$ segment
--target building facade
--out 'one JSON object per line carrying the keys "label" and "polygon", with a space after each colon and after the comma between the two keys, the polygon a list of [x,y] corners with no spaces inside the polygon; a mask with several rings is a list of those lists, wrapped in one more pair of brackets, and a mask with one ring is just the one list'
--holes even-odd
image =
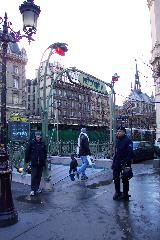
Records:
{"label": "building facade", "polygon": [[[7,58],[7,63],[6,82],[6,86],[7,90],[6,95],[6,106],[7,114],[6,112],[7,119],[9,118],[11,114],[15,113],[19,113],[23,115],[25,114],[26,96],[25,88],[26,76],[25,67],[27,63],[27,55],[25,49],[20,50],[18,44],[16,43],[9,43],[8,47]],[[0,44],[0,81],[2,81],[2,49]]]}
{"label": "building facade", "polygon": [[142,92],[141,87],[139,76],[139,73],[137,67],[137,63],[136,66],[136,70],[134,88],[131,88],[131,91],[129,95],[124,102],[122,107],[118,108],[117,111],[117,125],[123,125],[128,128],[135,128],[153,130],[156,128],[156,118],[155,103],[155,99],[152,93],[152,96],[148,96],[147,94]]}
{"label": "building facade", "polygon": [[[50,100],[48,112],[49,119],[49,123],[55,124],[70,125],[96,126],[105,126],[109,128],[110,117],[109,96],[98,93],[88,89],[76,83],[74,84],[69,81],[68,77],[64,74],[54,85],[54,88],[52,92],[52,96]],[[27,86],[26,84],[27,94],[27,111],[29,116],[34,116],[35,121],[40,120],[41,108],[40,110],[41,102],[43,105],[44,75],[45,62],[41,64],[40,79],[40,99],[38,99],[38,90],[37,86],[38,82],[37,78],[33,80],[27,80]],[[50,91],[52,82],[53,82],[57,75],[63,68],[59,63],[55,62],[49,64],[47,72],[46,81],[46,96],[48,96]]]}
{"label": "building facade", "polygon": [[150,13],[151,32],[152,42],[152,48],[151,52],[152,54],[151,63],[153,67],[153,75],[155,83],[155,93],[156,111],[156,139],[159,139],[160,137],[160,0],[147,0],[148,5]]}

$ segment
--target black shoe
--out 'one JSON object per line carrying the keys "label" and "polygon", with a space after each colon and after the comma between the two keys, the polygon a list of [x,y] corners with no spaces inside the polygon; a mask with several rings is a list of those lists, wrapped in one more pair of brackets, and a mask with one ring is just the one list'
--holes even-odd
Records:
{"label": "black shoe", "polygon": [[89,178],[85,175],[83,176],[81,176],[81,180],[87,180]]}
{"label": "black shoe", "polygon": [[113,196],[113,200],[117,200],[121,199],[122,193],[121,192],[117,193],[119,192],[115,192],[115,194]]}
{"label": "black shoe", "polygon": [[121,199],[125,201],[129,201],[129,197],[130,197],[132,196],[128,194],[124,194],[124,192],[121,197]]}
{"label": "black shoe", "polygon": [[75,175],[73,174],[68,175],[70,176],[71,181],[75,181]]}

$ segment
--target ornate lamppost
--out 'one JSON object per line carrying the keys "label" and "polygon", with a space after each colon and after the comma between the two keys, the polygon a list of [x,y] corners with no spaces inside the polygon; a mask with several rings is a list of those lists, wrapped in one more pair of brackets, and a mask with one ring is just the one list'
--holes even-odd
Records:
{"label": "ornate lamppost", "polygon": [[11,28],[12,24],[8,20],[7,13],[5,13],[4,19],[0,17],[0,25],[2,25],[2,30],[0,29],[1,56],[2,60],[2,77],[0,81],[1,101],[1,114],[0,137],[0,227],[8,226],[17,222],[18,220],[18,216],[17,212],[14,207],[11,190],[11,181],[10,183],[11,175],[11,170],[9,169],[8,160],[9,158],[7,148],[7,133],[6,110],[6,90],[7,92],[6,83],[7,56],[8,43],[15,43],[20,41],[24,37],[28,39],[29,43],[33,40],[32,35],[36,33],[37,27],[37,20],[39,16],[40,12],[40,7],[34,4],[34,0],[26,0],[19,8],[23,18],[23,28],[24,34],[21,34],[20,31],[16,32]]}
{"label": "ornate lamppost", "polygon": [[[38,77],[37,75],[38,81],[38,96],[40,100],[40,83],[41,79],[40,74],[41,66],[43,57],[45,53],[48,49],[50,50],[49,53],[48,57],[45,63],[45,65],[43,77],[42,82],[43,80],[43,93],[41,105],[41,113],[42,127],[42,131],[43,137],[46,143],[47,143],[48,139],[48,111],[49,105],[47,104],[49,101],[51,96],[47,96],[46,87],[47,74],[48,72],[49,61],[52,55],[56,53],[57,54],[63,56],[64,56],[67,51],[68,51],[67,44],[65,43],[58,43],[51,44],[44,52],[41,59],[39,68],[38,69]],[[54,87],[52,86],[54,83],[54,79],[52,83],[51,82],[51,87]]]}
{"label": "ornate lamppost", "polygon": [[120,76],[119,77],[117,73],[115,73],[112,77],[111,83],[111,87],[109,88],[111,88],[110,103],[110,113],[111,111],[110,116],[111,116],[110,123],[110,153],[111,151],[110,155],[113,156],[113,150],[115,146],[116,132],[116,110],[115,106],[116,104],[116,100],[114,86],[115,82],[117,82],[118,81]]}
{"label": "ornate lamppost", "polygon": [[[46,87],[47,80],[49,63],[50,59],[53,54],[57,54],[62,56],[66,55],[65,54],[68,50],[67,46],[69,46],[66,43],[62,43],[58,42],[52,44],[43,52],[38,70],[37,76],[38,88],[38,97],[40,101],[40,108],[41,116],[42,128],[42,132],[43,138],[46,144],[48,145],[48,116],[49,106],[49,102],[52,96],[52,92],[54,84],[57,80],[63,73],[63,71],[62,71],[57,75],[56,79],[52,79],[50,88],[49,95],[47,95],[47,85]],[[45,64],[43,76],[41,78],[41,68],[44,54],[48,51],[49,49],[49,53],[46,61]],[[49,177],[48,168],[47,165],[43,172],[44,180],[48,181],[50,179]],[[43,87],[42,86],[43,91],[42,92],[42,96],[39,95],[41,95],[40,90],[40,86],[41,82]]]}

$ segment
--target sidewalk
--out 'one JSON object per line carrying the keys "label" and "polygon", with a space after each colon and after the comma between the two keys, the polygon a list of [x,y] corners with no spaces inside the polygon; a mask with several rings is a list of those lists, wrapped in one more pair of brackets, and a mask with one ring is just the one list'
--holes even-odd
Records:
{"label": "sidewalk", "polygon": [[[64,157],[54,156],[49,159],[51,162],[51,172],[50,170],[51,180],[52,184],[54,185],[63,180],[68,178],[70,181],[69,174],[69,165],[71,160],[70,157]],[[88,167],[86,171],[86,173],[89,178],[90,179],[95,177],[101,173],[102,174],[110,169],[111,169],[111,167],[112,161],[109,159],[98,159],[95,161],[95,165],[92,167]],[[16,169],[13,169],[12,176],[12,180],[13,182],[17,182],[25,184],[30,185],[30,174],[26,174],[24,175],[17,172]],[[78,160],[78,164],[80,167],[81,163],[81,161],[79,158]]]}
{"label": "sidewalk", "polygon": [[[143,239],[148,240],[152,239],[159,240],[160,233],[159,220],[160,198],[159,192],[160,176],[158,172],[152,167],[152,163],[147,162],[133,165],[134,178],[131,181],[131,199],[128,203],[113,201],[112,198],[114,191],[114,187],[112,183],[112,173],[111,169],[104,168],[86,169],[90,180],[84,181],[77,180],[73,182],[67,177],[68,171],[68,165],[55,164],[52,169],[54,186],[54,191],[49,193],[43,193],[38,197],[36,201],[27,200],[27,196],[30,190],[30,186],[13,182],[12,185],[12,191],[15,207],[18,212],[19,219],[18,223],[8,227],[0,229],[0,239],[13,240],[26,240],[24,239],[35,240],[37,239],[42,240],[104,240],[139,240]],[[60,177],[66,173],[66,179]],[[53,176],[56,172],[57,176]]]}

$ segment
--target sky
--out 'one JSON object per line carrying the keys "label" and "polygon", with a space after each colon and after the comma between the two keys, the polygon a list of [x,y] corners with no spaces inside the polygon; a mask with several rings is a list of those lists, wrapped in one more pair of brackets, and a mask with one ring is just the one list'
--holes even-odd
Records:
{"label": "sky", "polygon": [[[140,80],[142,87],[142,91],[150,96],[154,90],[154,83],[151,70],[148,65],[151,57],[151,51],[152,45],[151,36],[150,17],[149,10],[147,6],[147,0],[68,0],[35,0],[34,3],[40,6],[41,12],[38,21],[37,33],[34,37],[35,41],[29,45],[26,39],[22,39],[19,44],[20,48],[24,47],[27,51],[28,61],[26,68],[26,74],[27,78],[34,78],[36,70],[39,66],[42,55],[46,48],[51,44],[57,42],[64,42],[68,44],[68,51],[65,57],[53,56],[51,61],[60,60],[65,67],[69,67],[73,66],[90,74],[106,82],[111,82],[112,76],[115,72],[120,76],[119,81],[115,83],[116,100],[116,104],[121,105],[130,92],[131,86],[131,81],[134,86],[135,66],[135,59],[137,59],[138,68],[140,73]],[[15,31],[22,30],[22,17],[19,11],[19,7],[23,2],[23,0],[5,0],[1,6],[0,11],[0,15],[2,18],[7,11],[9,21],[12,22],[12,26]],[[47,55],[46,53],[44,60]]]}

